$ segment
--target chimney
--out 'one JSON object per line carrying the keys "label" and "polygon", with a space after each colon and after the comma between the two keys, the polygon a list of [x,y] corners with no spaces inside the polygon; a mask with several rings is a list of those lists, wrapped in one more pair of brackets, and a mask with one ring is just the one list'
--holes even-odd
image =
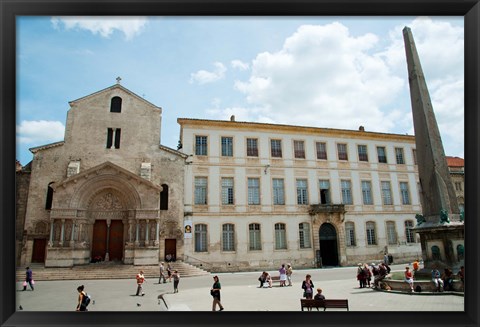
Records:
{"label": "chimney", "polygon": [[364,132],[365,130],[364,126],[359,126],[359,131],[360,131]]}
{"label": "chimney", "polygon": [[231,122],[235,121],[235,115],[233,115],[230,117],[230,121],[233,121]]}

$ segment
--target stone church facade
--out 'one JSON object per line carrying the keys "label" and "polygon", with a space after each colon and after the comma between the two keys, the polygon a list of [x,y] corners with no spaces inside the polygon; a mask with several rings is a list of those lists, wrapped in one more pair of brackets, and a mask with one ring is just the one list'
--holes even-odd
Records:
{"label": "stone church facade", "polygon": [[182,260],[184,251],[183,231],[184,179],[185,155],[173,149],[160,145],[162,108],[155,106],[117,83],[113,86],[71,102],[67,117],[64,141],[32,148],[33,161],[17,173],[17,182],[21,182],[21,188],[17,188],[17,261],[21,266],[33,262],[42,262],[48,267],[65,267],[90,263],[94,258],[134,265],[158,264],[168,253]]}

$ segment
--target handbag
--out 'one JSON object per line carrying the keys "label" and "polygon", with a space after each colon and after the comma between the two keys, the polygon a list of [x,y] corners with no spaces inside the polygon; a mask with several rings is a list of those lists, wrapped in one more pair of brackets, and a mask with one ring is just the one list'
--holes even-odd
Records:
{"label": "handbag", "polygon": [[23,281],[23,286],[26,287],[27,286],[27,282],[25,281]]}
{"label": "handbag", "polygon": [[32,283],[33,286],[35,284],[35,282],[32,278],[31,284]]}

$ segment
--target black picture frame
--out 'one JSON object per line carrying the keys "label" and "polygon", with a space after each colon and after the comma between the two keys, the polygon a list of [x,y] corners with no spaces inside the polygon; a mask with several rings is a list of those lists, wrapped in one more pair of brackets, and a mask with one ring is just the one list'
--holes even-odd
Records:
{"label": "black picture frame", "polygon": [[[108,326],[112,325],[131,326],[155,325],[164,326],[228,325],[263,326],[303,326],[398,325],[420,326],[427,324],[438,326],[478,326],[479,312],[477,307],[479,291],[477,273],[479,268],[477,251],[479,247],[478,205],[480,201],[478,189],[478,158],[480,91],[479,63],[480,53],[480,5],[478,0],[356,0],[242,0],[101,0],[93,1],[71,0],[0,0],[1,42],[1,76],[2,90],[0,94],[0,142],[1,146],[0,157],[0,234],[0,263],[0,326],[34,326],[38,325],[85,326]],[[465,312],[333,312],[317,314],[297,312],[223,312],[213,317],[211,312],[145,312],[140,313],[118,312],[91,312],[85,315],[72,312],[17,312],[15,307],[15,194],[16,120],[15,89],[16,85],[15,66],[15,17],[23,15],[150,15],[176,15],[193,16],[197,15],[254,16],[312,16],[316,15],[383,16],[461,15],[465,20],[465,169],[468,177],[465,181],[467,211],[465,236],[466,248],[465,256],[467,274],[474,278],[467,278],[465,296]]]}

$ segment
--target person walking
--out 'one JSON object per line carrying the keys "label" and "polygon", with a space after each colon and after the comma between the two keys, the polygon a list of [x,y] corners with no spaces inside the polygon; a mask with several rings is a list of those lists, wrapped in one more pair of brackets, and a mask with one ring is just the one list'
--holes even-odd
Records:
{"label": "person walking", "polygon": [[286,273],[288,284],[287,286],[292,286],[292,279],[293,269],[290,263],[288,264],[287,265]]}
{"label": "person walking", "polygon": [[84,285],[79,285],[81,286],[77,287],[77,290],[79,294],[78,299],[78,305],[77,303],[76,311],[88,311],[86,302],[87,296],[86,292],[84,290]]}
{"label": "person walking", "polygon": [[414,292],[414,288],[413,285],[414,283],[412,270],[411,272],[410,269],[407,265],[405,268],[404,277],[405,275],[405,283],[406,281],[409,285],[412,293]]}
{"label": "person walking", "polygon": [[174,293],[178,293],[178,286],[180,278],[180,276],[177,270],[175,270],[172,275],[173,279]]}
{"label": "person walking", "polygon": [[286,282],[287,278],[285,264],[282,264],[281,268],[279,269],[280,279],[280,287],[282,287],[286,286]]}
{"label": "person walking", "polygon": [[304,292],[303,296],[307,299],[312,299],[313,297],[313,293],[314,285],[312,280],[311,279],[311,275],[309,274],[307,274],[305,279],[302,283],[302,288],[304,291]]}
{"label": "person walking", "polygon": [[166,283],[165,271],[164,262],[161,262],[159,266],[160,274],[159,281],[158,283],[160,284],[162,279],[163,279],[163,283]]}
{"label": "person walking", "polygon": [[32,291],[34,291],[34,286],[33,288],[34,283],[33,278],[33,274],[32,270],[28,267],[26,267],[26,278],[24,283],[23,284],[23,291],[26,291],[27,287],[27,283],[28,283]]}
{"label": "person walking", "polygon": [[171,282],[172,276],[172,267],[170,263],[167,263],[167,273],[169,282]]}
{"label": "person walking", "polygon": [[144,272],[142,271],[140,271],[136,276],[137,287],[136,296],[139,296],[141,292],[141,296],[144,296],[145,294],[143,291],[143,284],[146,280],[144,276]]}
{"label": "person walking", "polygon": [[214,281],[213,285],[210,291],[211,296],[212,294],[213,300],[212,307],[212,311],[216,311],[216,308],[217,304],[219,305],[220,309],[219,311],[223,311],[224,309],[223,305],[222,305],[220,300],[221,296],[220,297],[221,284],[220,284],[218,276],[215,276],[213,277]]}

